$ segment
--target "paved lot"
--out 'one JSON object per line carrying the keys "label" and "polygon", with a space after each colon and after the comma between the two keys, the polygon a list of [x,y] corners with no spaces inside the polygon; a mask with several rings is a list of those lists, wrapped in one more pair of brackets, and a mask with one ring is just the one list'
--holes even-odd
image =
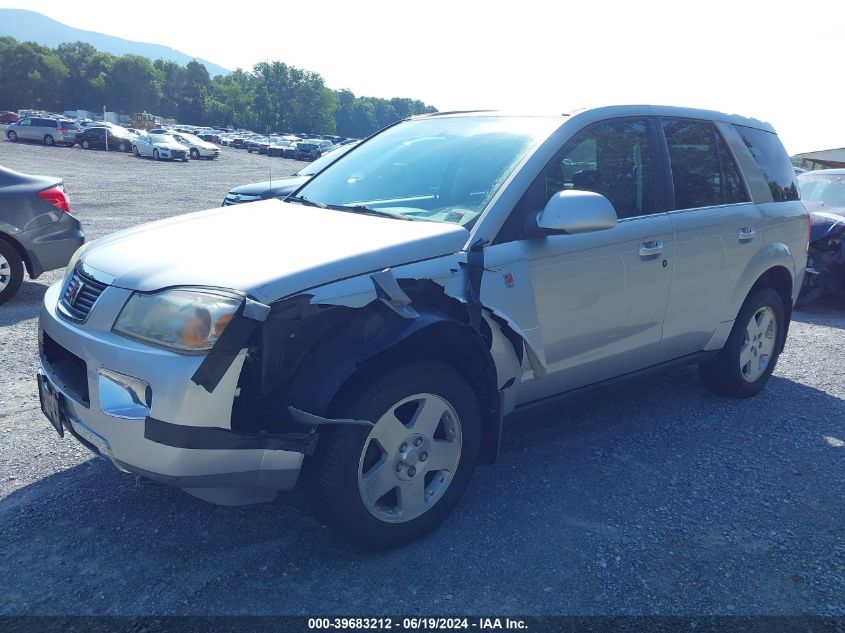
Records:
{"label": "paved lot", "polygon": [[[738,402],[715,397],[703,388],[693,370],[675,371],[617,391],[513,420],[506,432],[504,456],[495,467],[480,467],[465,499],[447,523],[428,538],[397,551],[373,554],[351,549],[309,515],[296,492],[265,506],[217,508],[172,489],[124,475],[71,440],[60,440],[40,413],[33,379],[36,368],[36,316],[45,288],[61,276],[52,272],[35,282],[26,282],[18,299],[0,309],[0,614],[499,614],[845,614],[845,301],[832,301],[796,314],[787,348],[767,390],[756,399]],[[63,176],[70,191],[72,206],[91,238],[156,218],[217,206],[230,186],[267,178],[269,165],[277,176],[297,170],[302,164],[224,148],[219,162],[165,164],[119,155],[0,142],[0,164],[27,172]]]}

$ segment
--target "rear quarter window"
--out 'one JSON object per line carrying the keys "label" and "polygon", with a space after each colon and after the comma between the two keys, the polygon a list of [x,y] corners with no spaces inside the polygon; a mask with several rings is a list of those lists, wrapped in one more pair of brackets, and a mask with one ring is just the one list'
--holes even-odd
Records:
{"label": "rear quarter window", "polygon": [[767,182],[775,202],[799,200],[799,192],[793,167],[785,149],[776,134],[762,130],[738,125],[733,126],[751,153]]}

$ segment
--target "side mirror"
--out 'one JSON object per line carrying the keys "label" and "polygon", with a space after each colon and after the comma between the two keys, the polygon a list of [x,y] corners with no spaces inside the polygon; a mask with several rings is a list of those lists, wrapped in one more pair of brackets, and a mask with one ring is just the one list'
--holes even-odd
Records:
{"label": "side mirror", "polygon": [[575,190],[565,190],[557,193],[550,199],[543,210],[536,217],[536,225],[540,234],[564,233],[569,234],[583,233],[604,230],[612,228],[617,225],[617,215],[611,202],[602,195],[594,192]]}

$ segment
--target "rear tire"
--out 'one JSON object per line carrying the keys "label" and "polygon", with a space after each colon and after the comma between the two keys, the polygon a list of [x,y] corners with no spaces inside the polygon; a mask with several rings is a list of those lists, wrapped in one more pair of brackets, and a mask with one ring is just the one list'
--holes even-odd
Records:
{"label": "rear tire", "polygon": [[24,268],[22,260],[14,247],[7,241],[0,239],[0,305],[8,301],[16,295],[22,283],[24,274]]}
{"label": "rear tire", "polygon": [[353,544],[366,549],[388,549],[403,545],[421,537],[443,522],[465,491],[477,463],[481,437],[480,409],[475,392],[465,378],[451,366],[438,362],[420,362],[398,367],[373,378],[335,406],[331,412],[337,417],[373,421],[375,426],[342,425],[325,427],[315,453],[308,465],[307,479],[312,485],[316,513]]}
{"label": "rear tire", "polygon": [[199,152],[196,148],[192,148],[190,151],[190,158],[195,160],[200,158],[200,156]]}
{"label": "rear tire", "polygon": [[128,146],[125,142],[121,142],[118,146],[118,150],[123,153],[127,152],[129,151]]}
{"label": "rear tire", "polygon": [[55,143],[54,139],[52,135],[48,134],[44,136],[44,143],[48,146],[53,146]]}
{"label": "rear tire", "polygon": [[91,147],[90,142],[87,140],[83,140],[81,144],[81,147],[86,150],[90,149]]}
{"label": "rear tire", "polygon": [[701,363],[699,367],[702,380],[709,389],[720,395],[741,398],[752,397],[762,390],[774,370],[783,345],[786,327],[785,313],[782,300],[779,294],[770,288],[763,288],[746,298],[723,349],[712,359]]}

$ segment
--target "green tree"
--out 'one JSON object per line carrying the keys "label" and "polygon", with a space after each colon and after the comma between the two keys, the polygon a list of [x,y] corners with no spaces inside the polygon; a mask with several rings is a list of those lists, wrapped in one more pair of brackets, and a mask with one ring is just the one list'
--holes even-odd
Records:
{"label": "green tree", "polygon": [[20,43],[12,37],[0,37],[0,108],[12,110],[26,107],[53,110],[60,109],[60,88],[68,75],[68,70],[54,50],[29,42]]}
{"label": "green tree", "polygon": [[91,110],[101,108],[104,102],[105,81],[115,56],[99,51],[87,42],[61,43],[56,49],[56,54],[68,70],[68,76],[63,80],[60,95],[63,109],[86,109]]}
{"label": "green tree", "polygon": [[186,79],[186,68],[170,60],[159,59],[154,62],[154,67],[162,79],[161,94],[159,109],[157,113],[161,116],[169,118],[176,118],[179,114],[180,108],[184,95]]}
{"label": "green tree", "polygon": [[162,95],[161,86],[163,78],[159,72],[147,58],[136,55],[124,55],[115,59],[105,83],[106,91],[106,105],[109,110],[130,113],[139,111],[158,112]]}
{"label": "green tree", "polygon": [[185,72],[184,92],[179,111],[179,119],[186,123],[200,124],[205,120],[205,114],[206,102],[211,92],[211,79],[205,66],[194,59],[186,65]]}

